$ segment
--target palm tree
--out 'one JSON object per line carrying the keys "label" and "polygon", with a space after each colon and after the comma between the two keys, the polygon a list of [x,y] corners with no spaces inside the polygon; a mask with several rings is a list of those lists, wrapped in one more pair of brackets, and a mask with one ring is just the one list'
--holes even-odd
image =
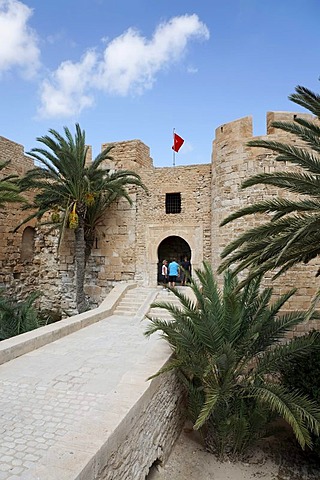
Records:
{"label": "palm tree", "polygon": [[255,278],[239,291],[237,278],[229,271],[225,272],[223,292],[219,290],[210,266],[205,263],[203,270],[196,270],[196,280],[191,279],[190,284],[196,301],[176,289],[172,289],[173,294],[180,300],[178,307],[169,302],[158,302],[151,305],[169,311],[173,319],[169,320],[147,316],[151,322],[146,331],[147,336],[159,331],[172,348],[174,354],[169,362],[156,375],[175,369],[187,388],[189,414],[195,428],[203,431],[207,449],[220,455],[243,453],[250,443],[264,435],[271,419],[275,416],[280,416],[290,425],[301,447],[311,446],[310,430],[319,433],[320,407],[297,391],[290,391],[280,383],[279,370],[293,359],[300,358],[307,354],[316,343],[318,337],[314,334],[284,342],[285,335],[299,324],[312,316],[312,308],[307,312],[296,312],[280,315],[279,311],[295,291],[288,292],[271,304],[270,300],[273,292],[272,288],[260,289],[260,277]]}
{"label": "palm tree", "polygon": [[[25,202],[26,201],[19,193],[19,188],[17,183],[18,179],[17,175],[12,174],[4,177],[0,178],[0,209],[3,209],[7,203]],[[10,161],[0,162],[0,171],[6,168],[10,163]]]}
{"label": "palm tree", "polygon": [[313,114],[317,117],[314,121],[309,119],[296,117],[293,122],[273,121],[273,126],[294,136],[301,146],[295,146],[293,140],[290,144],[269,140],[251,140],[248,145],[254,147],[262,147],[277,153],[275,160],[279,162],[289,162],[296,167],[296,171],[287,171],[257,174],[243,182],[242,189],[255,185],[270,185],[298,195],[296,198],[271,198],[248,206],[237,211],[226,218],[220,225],[225,225],[234,220],[247,215],[262,213],[272,214],[271,220],[248,230],[233,241],[223,250],[222,255],[224,259],[219,269],[219,273],[236,262],[235,274],[250,266],[249,278],[271,270],[279,269],[274,278],[298,263],[307,263],[320,254],[320,126],[318,122],[320,118],[320,96],[306,88],[301,86],[296,86],[296,92],[289,97],[293,102],[307,108]]}
{"label": "palm tree", "polygon": [[110,154],[112,146],[106,148],[90,164],[86,163],[88,148],[85,142],[85,133],[77,123],[74,139],[68,127],[64,127],[64,136],[51,128],[48,135],[36,139],[47,148],[33,148],[29,153],[40,165],[28,171],[20,182],[21,189],[36,191],[33,202],[25,208],[34,210],[32,214],[25,219],[23,224],[34,218],[41,220],[46,213],[51,213],[51,218],[45,223],[52,223],[57,226],[60,224],[62,235],[66,226],[75,231],[76,300],[78,311],[83,313],[87,308],[84,289],[86,258],[85,232],[87,213],[97,199],[106,197],[114,200],[122,196],[128,199],[128,194],[125,190],[124,185],[143,185],[138,174],[127,170],[117,175],[110,175],[108,170],[103,167],[102,162],[107,159],[111,159]]}

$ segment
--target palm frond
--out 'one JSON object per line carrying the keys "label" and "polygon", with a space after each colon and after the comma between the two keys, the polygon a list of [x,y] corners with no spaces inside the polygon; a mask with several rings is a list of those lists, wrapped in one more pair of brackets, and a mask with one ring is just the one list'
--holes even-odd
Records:
{"label": "palm frond", "polygon": [[302,106],[311,112],[317,117],[320,118],[320,107],[319,109],[320,101],[320,96],[306,87],[298,85],[295,89],[295,93],[291,94],[289,97],[290,100],[299,105]]}
{"label": "palm frond", "polygon": [[[295,167],[295,171],[288,171],[257,174],[245,180],[242,185],[242,189],[258,185],[269,186],[299,195],[297,199],[285,199],[281,197],[275,197],[246,206],[228,216],[220,225],[224,225],[248,215],[263,214],[272,215],[269,221],[262,217],[260,226],[253,227],[228,244],[221,253],[224,259],[219,268],[219,272],[236,265],[234,269],[235,274],[249,267],[250,271],[246,281],[250,281],[254,275],[259,275],[275,269],[273,278],[277,278],[298,263],[307,263],[320,254],[319,242],[320,212],[319,196],[320,188],[320,127],[318,121],[312,118],[300,118],[296,116],[293,122],[273,122],[274,127],[289,133],[291,136],[288,143],[267,139],[254,139],[247,144],[252,147],[264,148],[275,153],[275,160],[281,162],[287,162]],[[304,87],[298,86],[295,93],[289,97],[293,101],[307,108],[320,119],[320,96]],[[299,141],[299,147],[295,142]],[[245,285],[241,281],[240,286]]]}
{"label": "palm frond", "polygon": [[299,172],[275,172],[273,173],[264,173],[258,174],[249,178],[242,183],[242,188],[248,188],[248,187],[260,184],[272,186],[303,195],[312,195],[319,198],[320,176],[318,175],[313,175],[309,173]]}
{"label": "palm frond", "polygon": [[[320,175],[320,159],[317,154],[313,154],[313,152],[308,150],[304,148],[297,147],[291,144],[287,144],[275,141],[269,140],[256,139],[248,142],[248,146],[255,147],[261,147],[279,153],[274,160],[281,162],[289,162],[293,164],[303,168],[309,172],[316,175]],[[246,185],[246,182],[243,183]]]}
{"label": "palm frond", "polygon": [[277,121],[272,122],[272,126],[287,132],[296,136],[299,138],[315,151],[320,153],[320,128],[316,123],[302,118],[296,117],[293,122],[289,122]]}
{"label": "palm frond", "polygon": [[195,429],[200,429],[208,419],[212,412],[219,398],[219,392],[213,391],[209,391],[211,392],[205,393],[205,399],[202,407],[194,426]]}
{"label": "palm frond", "polygon": [[314,336],[303,337],[284,341],[288,332],[312,316],[317,303],[317,297],[310,311],[281,314],[280,311],[295,292],[291,290],[272,302],[273,288],[260,289],[261,276],[251,278],[242,289],[233,271],[225,271],[223,289],[219,290],[210,266],[206,263],[196,273],[190,285],[197,299],[196,304],[178,289],[171,289],[181,304],[176,307],[169,302],[155,302],[152,306],[165,309],[172,316],[169,321],[147,315],[150,322],[146,331],[147,336],[157,332],[168,342],[173,352],[173,362],[164,370],[174,368],[188,390],[188,411],[196,429],[204,429],[207,448],[223,453],[227,450],[242,453],[252,440],[256,439],[265,433],[267,423],[276,414],[282,416],[292,427],[301,445],[311,445],[310,432],[319,430],[320,408],[298,393],[289,391],[278,385],[281,368],[293,361],[306,356],[314,348],[319,348]]}
{"label": "palm frond", "polygon": [[[13,174],[9,174],[0,178],[0,208],[5,208],[6,204],[11,203],[26,203],[27,201],[21,194],[18,183],[19,179],[17,175]],[[5,162],[0,162],[0,171],[8,167],[10,160]]]}
{"label": "palm frond", "polygon": [[238,210],[224,219],[220,224],[220,226],[224,226],[234,220],[244,216],[251,215],[269,213],[277,213],[273,218],[274,221],[282,216],[295,212],[319,212],[320,208],[320,199],[307,199],[300,201],[295,201],[282,198],[275,198],[273,199],[265,200],[243,208]]}
{"label": "palm frond", "polygon": [[311,431],[318,434],[319,430],[320,410],[319,406],[298,392],[289,392],[283,386],[279,385],[265,383],[263,387],[253,387],[251,391],[261,402],[267,404],[271,410],[279,414],[291,426],[296,437],[300,445],[303,449],[307,446],[312,447],[311,437],[309,432]]}

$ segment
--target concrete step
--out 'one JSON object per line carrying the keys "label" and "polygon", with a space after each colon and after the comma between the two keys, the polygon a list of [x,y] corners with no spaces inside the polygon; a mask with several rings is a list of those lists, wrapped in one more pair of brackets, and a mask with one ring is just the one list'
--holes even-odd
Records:
{"label": "concrete step", "polygon": [[128,292],[122,300],[123,301],[127,301],[134,300],[138,298],[147,298],[149,292],[142,292],[138,291],[134,293]]}
{"label": "concrete step", "polygon": [[[172,292],[168,291],[161,289],[163,290],[160,290],[154,301],[154,303],[156,302],[160,302],[171,303],[175,306],[180,307],[181,305],[179,300]],[[148,311],[148,315],[164,320],[168,320],[172,319],[172,317],[170,313],[165,309],[164,309],[157,307],[153,307]]]}
{"label": "concrete step", "polygon": [[143,301],[148,297],[140,297],[136,298],[136,297],[133,299],[125,299],[121,300],[120,304],[124,306],[129,306],[129,307],[133,305],[134,306],[140,305],[142,301]]}
{"label": "concrete step", "polygon": [[137,287],[137,288],[129,290],[121,300],[114,311],[114,315],[127,316],[134,316],[146,301],[148,297],[153,290],[151,289],[141,287]]}
{"label": "concrete step", "polygon": [[141,306],[142,302],[143,301],[138,301],[140,302],[122,303],[124,302],[119,303],[119,305],[115,308],[118,309],[125,309],[132,310],[136,309],[136,310]]}
{"label": "concrete step", "polygon": [[132,309],[133,310],[125,309],[119,308],[121,309],[116,309],[114,312],[115,315],[127,316],[132,317],[132,316],[136,316],[138,312],[138,308]]}

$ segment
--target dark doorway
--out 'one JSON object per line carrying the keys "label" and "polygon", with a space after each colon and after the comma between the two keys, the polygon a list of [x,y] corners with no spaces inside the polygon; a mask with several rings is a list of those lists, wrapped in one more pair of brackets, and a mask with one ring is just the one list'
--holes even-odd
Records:
{"label": "dark doorway", "polygon": [[185,256],[192,262],[191,255],[191,250],[189,244],[185,240],[178,236],[169,236],[161,242],[158,248],[158,283],[161,283],[161,272],[162,262],[165,258],[169,262],[175,258],[179,264],[183,260]]}

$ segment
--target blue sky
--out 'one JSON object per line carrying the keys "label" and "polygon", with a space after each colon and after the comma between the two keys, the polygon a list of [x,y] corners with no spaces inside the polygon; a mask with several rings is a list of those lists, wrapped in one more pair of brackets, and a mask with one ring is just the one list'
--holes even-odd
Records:
{"label": "blue sky", "polygon": [[85,131],[87,143],[93,145],[93,154],[98,155],[102,143],[122,140],[139,139],[149,146],[155,166],[172,166],[172,128],[186,140],[176,157],[176,165],[209,163],[215,129],[221,124],[249,115],[253,115],[255,135],[265,134],[265,112],[275,110],[301,111],[287,98],[297,85],[302,85],[320,93],[320,0],[202,0],[193,1],[183,0],[54,0],[0,0],[0,135],[24,145],[26,152],[37,145],[36,137],[45,135],[50,127],[62,132],[65,125],[73,131],[77,121]]}

